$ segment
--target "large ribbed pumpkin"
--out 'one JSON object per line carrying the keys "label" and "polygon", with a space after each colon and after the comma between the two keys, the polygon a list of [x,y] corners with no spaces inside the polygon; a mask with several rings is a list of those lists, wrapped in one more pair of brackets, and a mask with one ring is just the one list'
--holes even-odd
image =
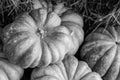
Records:
{"label": "large ribbed pumpkin", "polygon": [[83,27],[83,21],[81,16],[69,10],[65,9],[65,8],[62,3],[52,7],[48,7],[50,6],[44,4],[41,8],[35,9],[28,13],[28,12],[25,13],[20,15],[16,18],[14,22],[8,25],[4,28],[3,33],[4,39],[3,37],[4,45],[4,51],[6,54],[8,58],[11,63],[16,64],[24,68],[31,67],[47,65],[51,63],[54,63],[63,59],[66,54],[73,55],[74,55],[79,47],[83,40],[84,34],[82,27]]}
{"label": "large ribbed pumpkin", "polygon": [[0,52],[0,80],[20,80],[23,75],[23,71],[24,73],[23,69],[18,66],[17,66],[13,64],[9,63],[7,59],[5,59],[4,54]]}
{"label": "large ribbed pumpkin", "polygon": [[95,72],[92,72],[90,68],[88,67],[87,63],[83,61],[79,61],[73,56],[68,56],[61,62],[57,62],[59,63],[52,64],[46,67],[42,68],[38,68],[34,69],[31,76],[31,80],[102,80],[99,74]]}
{"label": "large ribbed pumpkin", "polygon": [[120,27],[118,26],[112,27],[114,26],[110,27],[112,26],[109,27],[105,29],[103,28],[99,28],[94,32],[88,35],[85,40],[85,44],[83,46],[80,54],[82,59],[85,60],[92,69],[92,70],[97,72],[102,76],[104,80],[120,80]]}

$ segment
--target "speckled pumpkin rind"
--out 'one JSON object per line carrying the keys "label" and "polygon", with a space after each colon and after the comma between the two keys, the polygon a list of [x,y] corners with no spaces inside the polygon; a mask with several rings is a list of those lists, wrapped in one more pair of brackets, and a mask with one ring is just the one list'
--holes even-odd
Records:
{"label": "speckled pumpkin rind", "polygon": [[62,61],[64,62],[59,62],[55,64],[52,64],[46,67],[42,68],[38,68],[34,69],[31,76],[31,80],[102,80],[99,74],[95,72],[92,72],[90,68],[88,67],[87,63],[83,61],[79,61],[73,56],[68,56]]}
{"label": "speckled pumpkin rind", "polygon": [[93,71],[97,72],[102,76],[104,80],[120,80],[120,27],[118,26],[112,27],[114,26],[111,26],[105,29],[103,28],[99,28],[94,32],[88,35],[86,39],[85,38],[85,43],[82,48],[80,55],[83,60],[87,62],[90,67],[91,67]]}
{"label": "speckled pumpkin rind", "polygon": [[4,39],[3,37],[4,45],[4,54],[5,52],[10,62],[14,64],[18,65],[24,68],[40,66],[46,66],[50,64],[50,63],[54,63],[62,60],[66,54],[70,55],[74,55],[78,49],[80,45],[83,41],[84,33],[82,28],[83,26],[83,20],[81,16],[69,10],[65,9],[65,8],[62,3],[52,7],[51,9],[44,1],[44,6],[39,7],[41,8],[36,7],[34,7],[38,9],[35,9],[28,13],[29,12],[20,15],[16,18],[14,22],[8,25],[4,28],[3,33]]}

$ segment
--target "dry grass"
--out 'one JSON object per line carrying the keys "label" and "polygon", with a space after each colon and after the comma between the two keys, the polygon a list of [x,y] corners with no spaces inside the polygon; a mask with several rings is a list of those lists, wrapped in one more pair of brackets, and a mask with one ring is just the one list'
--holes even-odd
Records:
{"label": "dry grass", "polygon": [[[94,24],[96,24],[96,25],[92,32],[94,32],[97,28],[101,26],[102,27],[104,27],[104,30],[108,27],[113,26],[117,26],[115,25],[120,26],[120,1],[118,1],[114,6],[114,8],[110,11],[108,11],[110,12],[105,15],[102,15],[97,18],[95,22],[94,20]],[[103,32],[104,32],[105,31],[103,31]]]}
{"label": "dry grass", "polygon": [[[67,6],[72,9],[79,14],[83,16],[85,25],[84,29],[86,34],[87,34],[92,31],[96,30],[101,24],[108,23],[105,25],[105,29],[107,27],[109,22],[114,19],[115,22],[116,20],[119,25],[119,22],[117,18],[116,13],[120,14],[119,13],[119,9],[115,7],[120,7],[117,5],[119,5],[118,1],[120,0],[45,0],[54,4],[62,2],[64,2],[66,5]],[[26,11],[28,11],[32,10],[32,1],[34,0],[0,0],[0,17],[3,17],[0,20],[0,26],[4,27],[6,25],[12,22],[16,16]]]}
{"label": "dry grass", "polygon": [[1,24],[3,27],[8,24],[12,22],[16,16],[22,13],[23,12],[31,10],[32,5],[32,1],[30,0],[0,0],[0,17],[2,17],[0,20]]}

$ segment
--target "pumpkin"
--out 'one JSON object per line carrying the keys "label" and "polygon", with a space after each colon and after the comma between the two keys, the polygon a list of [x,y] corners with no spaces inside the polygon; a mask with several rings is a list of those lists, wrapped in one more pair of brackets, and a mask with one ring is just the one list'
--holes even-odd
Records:
{"label": "pumpkin", "polygon": [[13,64],[9,63],[7,59],[5,59],[4,54],[0,52],[0,80],[20,80],[20,79],[22,76],[24,71],[23,70],[23,69],[18,66],[17,66]]}
{"label": "pumpkin", "polygon": [[120,80],[120,27],[118,26],[110,26],[105,29],[101,27],[97,29],[97,30],[90,34],[86,37],[85,42],[82,47],[80,55],[83,60],[86,61],[92,70],[98,73],[102,76],[104,80]]}
{"label": "pumpkin", "polygon": [[50,64],[49,66],[40,68],[40,67],[34,69],[31,76],[31,80],[102,80],[100,76],[100,75],[95,72],[92,72],[90,68],[88,67],[87,63],[83,61],[79,61],[73,56],[66,56],[64,60],[56,63],[54,64]]}
{"label": "pumpkin", "polygon": [[30,67],[32,68],[38,66],[46,66],[50,64],[50,63],[54,63],[63,59],[66,54],[70,55],[74,55],[83,41],[84,33],[82,28],[83,26],[83,20],[81,16],[76,13],[75,13],[70,10],[65,9],[64,4],[61,3],[56,5],[52,7],[49,7],[47,3],[42,6],[42,7],[32,10],[31,12],[27,12],[20,15],[10,24],[6,26],[3,30],[3,38],[4,48],[4,52],[8,58],[11,63],[21,66],[22,68],[26,68]]}

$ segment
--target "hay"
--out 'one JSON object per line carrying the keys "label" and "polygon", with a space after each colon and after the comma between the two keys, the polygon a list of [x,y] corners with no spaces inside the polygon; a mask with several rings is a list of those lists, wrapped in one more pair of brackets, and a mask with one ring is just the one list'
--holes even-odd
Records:
{"label": "hay", "polygon": [[[118,4],[119,0],[46,0],[47,2],[51,2],[52,4],[56,4],[62,2],[64,2],[66,6],[70,8],[74,11],[81,15],[82,15],[82,16],[84,20],[84,24],[85,22],[84,28],[86,35],[90,33],[90,32],[96,30],[105,20],[107,24],[113,17],[110,16],[112,12],[116,7],[116,4],[118,8]],[[32,1],[34,0],[0,0],[0,26],[3,27],[7,25],[13,21],[14,21],[15,17],[24,12],[32,10]]]}

